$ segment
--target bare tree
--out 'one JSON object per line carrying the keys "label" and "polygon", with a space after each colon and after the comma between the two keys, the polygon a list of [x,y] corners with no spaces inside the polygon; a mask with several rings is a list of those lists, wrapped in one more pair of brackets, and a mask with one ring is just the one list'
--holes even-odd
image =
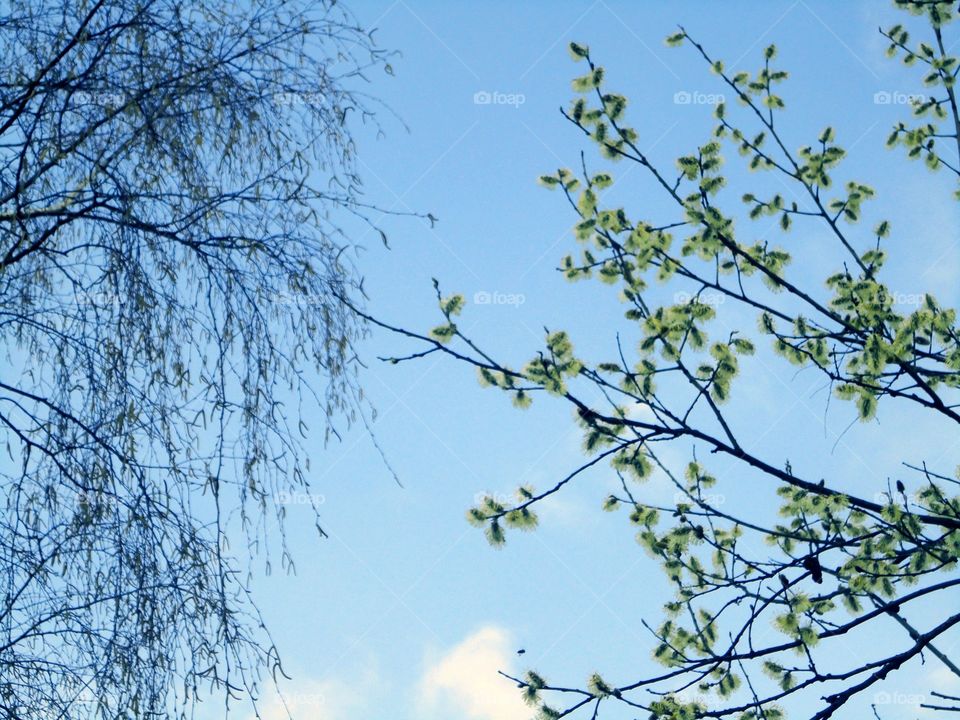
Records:
{"label": "bare tree", "polygon": [[[896,482],[876,478],[878,495],[860,495],[856,481],[806,461],[796,466],[768,456],[737,408],[741,360],[763,344],[770,363],[780,359],[819,374],[839,399],[852,402],[861,421],[874,419],[879,408],[917,407],[941,423],[944,438],[952,439],[960,422],[960,333],[955,312],[928,295],[913,309],[898,305],[884,275],[891,224],[882,218],[872,230],[857,225],[875,191],[862,181],[844,177],[842,149],[831,127],[796,151],[780,120],[785,104],[777,88],[787,77],[770,45],[755,73],[728,69],[682,28],[667,43],[691,45],[738,105],[717,105],[712,137],[677,159],[677,169],[658,166],[628,118],[627,98],[604,88],[604,72],[585,45],[571,44],[570,53],[587,68],[572,84],[580,95],[563,114],[607,159],[640,166],[676,213],[652,219],[606,203],[603,191],[615,182],[613,171],[560,170],[540,180],[563,195],[574,212],[579,250],[561,260],[559,269],[569,280],[596,278],[619,289],[626,322],[606,360],[592,363],[575,352],[572,338],[561,329],[548,333],[545,348],[519,369],[496,358],[458,328],[457,317],[466,307],[462,295],[438,296],[443,322],[428,334],[380,324],[419,341],[418,351],[395,362],[441,352],[475,368],[483,384],[499,388],[523,408],[539,395],[555,396],[574,408],[589,459],[547,489],[520,487],[514,504],[490,496],[467,515],[496,545],[504,542],[507,529],[534,529],[538,503],[581,478],[588,469],[609,461],[621,487],[603,502],[605,510],[626,509],[643,549],[660,562],[676,597],[665,605],[663,620],[649,624],[652,653],[665,669],[630,678],[592,674],[587,682],[550,682],[534,670],[515,680],[544,720],[572,716],[596,718],[616,707],[658,720],[717,718],[777,720],[791,707],[812,707],[815,720],[826,719],[856,697],[861,702],[884,687],[900,669],[924,657],[960,677],[960,661],[944,641],[960,622],[957,563],[960,553],[960,499],[955,472],[909,458]],[[960,122],[955,87],[960,61],[947,50],[955,2],[897,0],[896,5],[920,17],[881,31],[892,55],[921,70],[925,90],[912,106],[914,119],[894,126],[887,142],[946,178],[954,190],[960,175]],[[751,220],[774,218],[785,235],[795,222],[825,228],[834,240],[833,271],[825,282],[792,264],[790,248],[750,239]],[[792,188],[796,201],[768,189],[740,188],[732,201],[723,156],[724,146],[738,150],[745,165]],[[745,475],[770,490],[770,500],[735,512],[713,500],[719,490],[731,497]],[[675,504],[656,503],[637,484],[659,471],[677,488]],[[923,702],[942,711],[958,711],[956,698],[930,693]],[[665,445],[687,452],[690,463],[678,468],[665,459]],[[852,659],[835,648],[853,639],[862,657]],[[737,469],[717,478],[719,459]],[[759,328],[743,323],[743,310],[756,316]],[[754,631],[773,623],[780,637]],[[923,228],[909,228],[909,237],[924,238]],[[924,40],[909,37],[915,23]]]}
{"label": "bare tree", "polygon": [[[363,296],[340,223],[346,213],[371,223],[359,189],[348,121],[372,119],[373,104],[356,86],[366,70],[390,71],[386,56],[344,8],[327,1],[38,0],[4,4],[0,21],[0,342],[6,361],[0,371],[0,433],[5,454],[0,492],[0,710],[5,718],[186,717],[206,690],[226,700],[259,690],[264,671],[279,672],[279,659],[249,597],[242,560],[264,546],[267,520],[284,516],[276,494],[307,488],[303,405],[316,403],[326,420],[355,418],[362,396],[354,378],[352,345],[364,328],[340,300]],[[227,537],[242,542],[240,554],[229,552]],[[291,562],[281,534],[281,562]]]}

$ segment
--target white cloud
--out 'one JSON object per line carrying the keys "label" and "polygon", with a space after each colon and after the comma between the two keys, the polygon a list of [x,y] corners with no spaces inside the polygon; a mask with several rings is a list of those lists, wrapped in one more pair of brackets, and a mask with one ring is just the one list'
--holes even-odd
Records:
{"label": "white cloud", "polygon": [[515,685],[498,674],[498,670],[510,671],[515,650],[510,635],[504,629],[494,626],[485,626],[448,651],[426,669],[420,685],[420,702],[426,711],[447,717],[451,715],[476,720],[527,720],[531,714],[530,708],[524,704]]}

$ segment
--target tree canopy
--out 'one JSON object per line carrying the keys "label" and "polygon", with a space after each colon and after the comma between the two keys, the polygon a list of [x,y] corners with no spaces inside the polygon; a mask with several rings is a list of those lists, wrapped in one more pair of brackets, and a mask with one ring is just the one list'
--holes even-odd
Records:
{"label": "tree canopy", "polygon": [[[342,301],[362,302],[362,290],[341,229],[345,213],[371,223],[357,174],[350,122],[372,120],[375,106],[358,85],[368,70],[390,71],[387,56],[347,11],[331,1],[40,0],[4,4],[0,16],[0,304],[0,435],[7,458],[0,469],[0,708],[5,718],[186,717],[207,690],[226,700],[258,692],[264,672],[280,673],[278,656],[249,597],[243,559],[265,546],[267,524],[284,518],[277,494],[307,488],[306,408],[317,407],[331,433],[334,420],[354,417],[363,399],[353,371],[353,345],[364,327]],[[291,562],[280,535],[281,561]]]}
{"label": "tree canopy", "polygon": [[[511,366],[461,330],[457,316],[471,311],[462,295],[437,293],[443,321],[428,333],[378,323],[419,342],[422,349],[394,363],[440,353],[475,368],[481,383],[506,393],[521,409],[543,395],[573,407],[588,459],[549,488],[519,487],[514,503],[492,495],[467,512],[493,545],[503,545],[511,530],[534,530],[538,505],[599,464],[609,464],[621,487],[602,501],[604,511],[624,510],[642,548],[659,562],[675,596],[649,626],[652,654],[663,670],[634,678],[608,678],[601,669],[583,682],[555,681],[539,668],[514,679],[541,719],[599,717],[612,710],[659,720],[705,718],[777,720],[796,707],[816,707],[812,718],[823,720],[851,702],[865,716],[870,698],[904,667],[923,658],[960,677],[956,655],[942,640],[960,623],[957,564],[960,553],[960,472],[905,458],[904,479],[873,478],[876,493],[861,494],[852,478],[836,475],[814,476],[768,455],[730,415],[742,395],[744,358],[760,352],[822,376],[824,383],[866,423],[909,404],[936,418],[946,439],[955,435],[960,417],[960,332],[956,312],[927,293],[915,307],[903,307],[886,278],[901,248],[892,243],[899,233],[872,203],[876,195],[866,178],[851,178],[844,168],[845,151],[831,126],[801,144],[784,133],[782,85],[788,77],[772,44],[764,49],[755,71],[728,68],[683,27],[666,40],[698,55],[735,102],[715,107],[713,133],[666,168],[651,158],[628,110],[628,98],[608,88],[607,73],[586,44],[571,43],[570,54],[584,70],[572,83],[577,98],[562,113],[605,160],[642,168],[675,209],[670,217],[646,217],[644,207],[607,206],[603,191],[617,182],[614,171],[562,168],[541,178],[542,185],[559,192],[574,215],[577,249],[561,259],[559,270],[571,281],[597,279],[619,292],[625,322],[610,324],[618,342],[600,362],[578,355],[573,337],[561,329],[549,330],[544,347],[520,367]],[[955,87],[960,61],[950,51],[955,13],[951,2],[896,0],[909,17],[881,31],[890,55],[914,69],[920,86],[910,117],[892,128],[886,145],[933,170],[928,182],[960,187],[960,122]],[[797,270],[789,231],[801,223],[824,227],[833,240],[832,271],[824,279]],[[716,493],[737,494],[737,473],[761,478],[777,503],[740,513],[715,502]],[[672,506],[645,501],[643,483],[657,472],[667,477],[678,493]],[[724,164],[729,150],[758,175],[755,186],[732,187]],[[933,692],[924,706],[960,712],[960,699]],[[776,219],[779,231],[754,241],[753,221]],[[690,460],[680,468],[666,458],[666,448],[679,448]],[[749,312],[757,322],[729,327],[733,310]],[[862,652],[856,660],[835,649],[853,638]],[[722,459],[738,470],[718,476],[715,469]],[[791,188],[792,200],[776,190],[775,179]],[[662,285],[674,290],[673,301],[663,302]],[[916,240],[923,228],[899,230]],[[896,426],[886,431],[896,447]],[[773,624],[776,634],[756,632]],[[861,218],[878,216],[865,228]]]}

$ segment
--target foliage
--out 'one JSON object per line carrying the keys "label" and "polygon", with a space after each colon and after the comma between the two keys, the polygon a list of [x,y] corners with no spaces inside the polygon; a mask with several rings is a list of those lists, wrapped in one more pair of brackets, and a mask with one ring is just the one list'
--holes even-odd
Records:
{"label": "foliage", "polygon": [[[937,640],[959,623],[957,561],[960,556],[960,498],[952,471],[913,465],[919,488],[909,496],[901,479],[881,498],[859,497],[844,477],[805,477],[769,458],[729,420],[728,404],[737,400],[741,365],[762,344],[789,363],[822,374],[838,399],[851,403],[864,423],[875,417],[881,404],[912,403],[956,429],[960,370],[960,332],[957,315],[928,294],[912,311],[899,308],[883,273],[894,228],[884,219],[871,231],[857,225],[876,193],[864,180],[842,178],[845,151],[831,127],[795,152],[778,121],[787,106],[780,89],[787,78],[773,45],[764,49],[757,72],[729,71],[681,27],[667,44],[692,46],[737,103],[715,107],[715,130],[702,144],[678,158],[673,172],[651,160],[628,116],[628,99],[606,88],[607,75],[584,44],[570,44],[570,55],[585,68],[571,83],[578,96],[562,114],[609,160],[641,166],[675,207],[675,217],[659,222],[604,203],[603,190],[615,182],[611,173],[562,169],[539,178],[542,185],[561,193],[575,213],[578,250],[562,259],[559,270],[571,281],[594,277],[617,288],[638,341],[634,352],[619,343],[609,360],[594,364],[579,356],[565,331],[550,331],[543,349],[518,371],[498,362],[450,321],[450,309],[463,307],[459,297],[440,303],[448,322],[430,336],[401,331],[431,346],[413,357],[439,351],[476,367],[483,384],[498,388],[524,405],[546,393],[574,406],[589,460],[545,491],[522,488],[514,505],[487,499],[467,514],[495,545],[504,543],[511,527],[535,527],[537,504],[600,462],[609,462],[623,489],[604,500],[604,510],[626,509],[641,546],[658,561],[675,592],[654,632],[653,655],[665,668],[651,676],[614,683],[594,673],[583,688],[552,684],[535,672],[516,680],[543,718],[602,715],[606,706],[620,704],[660,720],[710,717],[775,720],[794,702],[813,703],[819,720],[881,683],[914,657],[931,655],[957,676],[960,670]],[[913,119],[897,124],[888,141],[956,185],[960,172],[960,120],[955,93],[958,59],[947,52],[944,34],[955,15],[950,2],[899,2],[895,4],[927,21],[926,42],[916,42],[903,24],[882,31],[893,55],[922,70],[927,95],[912,106]],[[774,218],[785,237],[795,223],[819,224],[829,232],[839,255],[823,289],[793,268],[789,242],[750,241],[750,220]],[[779,499],[779,519],[727,511],[711,500],[719,459],[764,477]],[[741,193],[743,211],[730,206],[724,155],[732,147],[760,177],[761,190]],[[655,472],[666,474],[680,495],[673,507],[647,504],[635,488]],[[847,661],[836,645],[873,628],[894,640],[865,650],[863,662]],[[758,327],[726,328],[711,297],[756,314]],[[660,447],[673,443],[695,455],[683,471],[669,466]],[[681,290],[672,304],[655,304],[657,283]],[[774,178],[796,190],[795,203],[774,190]],[[935,597],[944,615],[928,617],[922,608]],[[777,636],[753,632],[773,624]]]}
{"label": "foliage", "polygon": [[[354,418],[362,398],[352,368],[352,345],[364,328],[343,301],[360,302],[360,286],[337,221],[343,211],[370,223],[357,176],[348,119],[372,120],[372,101],[352,88],[368,69],[390,69],[385,55],[345,9],[331,1],[40,0],[4,4],[0,24],[0,340],[6,359],[0,378],[0,423],[6,454],[0,496],[0,706],[5,718],[186,717],[206,690],[230,701],[245,693],[258,694],[264,670],[283,671],[249,596],[241,559],[265,545],[267,523],[283,519],[282,493],[305,492],[308,484],[302,413],[316,402],[331,432],[334,417]],[[241,540],[242,555],[229,551],[227,537]],[[291,561],[284,543],[280,552],[285,568]]]}

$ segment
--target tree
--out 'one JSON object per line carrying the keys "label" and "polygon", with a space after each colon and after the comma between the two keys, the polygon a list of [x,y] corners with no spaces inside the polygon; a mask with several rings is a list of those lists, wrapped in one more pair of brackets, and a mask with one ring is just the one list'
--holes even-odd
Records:
{"label": "tree", "polygon": [[[495,358],[460,330],[456,317],[466,309],[463,296],[437,294],[444,322],[426,334],[379,323],[418,341],[420,350],[395,362],[440,352],[475,368],[482,384],[505,391],[520,408],[545,394],[573,407],[589,458],[547,490],[520,486],[513,504],[490,496],[467,514],[495,546],[504,543],[508,530],[535,528],[537,505],[600,463],[610,463],[621,488],[603,501],[604,510],[626,509],[641,546],[659,562],[675,595],[651,629],[653,655],[665,669],[617,684],[596,673],[583,685],[551,682],[533,670],[516,680],[540,718],[599,717],[618,706],[630,717],[643,713],[660,720],[704,717],[776,720],[792,706],[815,707],[812,717],[821,720],[854,699],[876,691],[902,667],[923,656],[960,675],[957,659],[941,641],[959,622],[957,561],[960,556],[960,500],[952,470],[909,464],[911,493],[900,479],[878,498],[852,493],[852,478],[812,476],[768,456],[729,416],[737,401],[742,358],[758,351],[821,375],[836,397],[853,404],[860,421],[871,421],[882,408],[912,405],[940,419],[952,436],[960,419],[960,331],[955,313],[928,294],[912,311],[898,306],[885,279],[891,224],[882,218],[871,231],[857,226],[875,192],[859,179],[842,180],[845,152],[831,127],[797,151],[782,129],[780,85],[787,77],[771,44],[755,74],[729,70],[682,27],[667,42],[692,46],[740,107],[715,107],[715,131],[702,145],[678,158],[676,172],[656,165],[628,118],[626,98],[604,87],[605,74],[586,45],[570,44],[571,56],[587,67],[572,83],[578,96],[562,115],[609,160],[641,166],[676,211],[672,217],[645,218],[629,208],[605,206],[601,192],[615,182],[613,172],[561,169],[540,181],[561,193],[573,210],[578,251],[563,258],[559,269],[570,281],[594,277],[619,289],[626,323],[607,359],[592,363],[575,352],[572,338],[561,329],[547,333],[545,347],[518,370]],[[945,36],[955,15],[951,3],[897,0],[896,6],[926,20],[917,43],[903,24],[882,31],[891,55],[920,70],[926,91],[912,106],[914,120],[894,127],[887,142],[956,184],[960,171],[960,121],[954,84],[960,65]],[[836,244],[825,286],[792,269],[789,246],[749,240],[752,219],[775,218],[785,235],[794,223],[823,224]],[[725,460],[769,489],[772,501],[740,514],[714,502],[718,460]],[[743,204],[730,200],[722,153],[732,146],[767,181],[764,190],[737,189]],[[665,474],[680,495],[674,505],[649,503],[636,485],[657,472]],[[864,643],[857,661],[835,651],[838,641],[886,630],[885,643]],[[960,700],[932,694],[925,704],[960,712]],[[735,310],[756,316],[759,326],[728,327]],[[691,459],[684,468],[671,465],[662,448],[675,447]],[[802,198],[794,202],[769,189],[775,176]],[[778,632],[772,641],[756,632],[773,622]],[[658,282],[677,292],[665,304]],[[638,337],[634,351],[620,337]],[[928,615],[931,598],[943,614]],[[725,477],[727,497],[738,492]]]}
{"label": "tree", "polygon": [[[304,492],[308,485],[303,412],[317,404],[331,434],[335,418],[348,422],[364,411],[353,368],[353,343],[365,330],[342,300],[359,303],[363,292],[341,228],[348,214],[373,225],[355,168],[349,120],[371,121],[375,105],[356,85],[370,68],[391,71],[386,56],[347,11],[332,1],[250,0],[241,3],[165,0],[42,0],[5,5],[0,21],[0,339],[6,358],[0,377],[0,424],[5,453],[0,494],[0,707],[5,718],[185,717],[208,689],[229,703],[244,692],[256,696],[265,672],[280,673],[279,659],[250,599],[242,563],[266,543],[268,522],[283,521],[282,493]],[[291,563],[281,532],[281,562]],[[242,543],[240,554],[229,551],[227,539]]]}

